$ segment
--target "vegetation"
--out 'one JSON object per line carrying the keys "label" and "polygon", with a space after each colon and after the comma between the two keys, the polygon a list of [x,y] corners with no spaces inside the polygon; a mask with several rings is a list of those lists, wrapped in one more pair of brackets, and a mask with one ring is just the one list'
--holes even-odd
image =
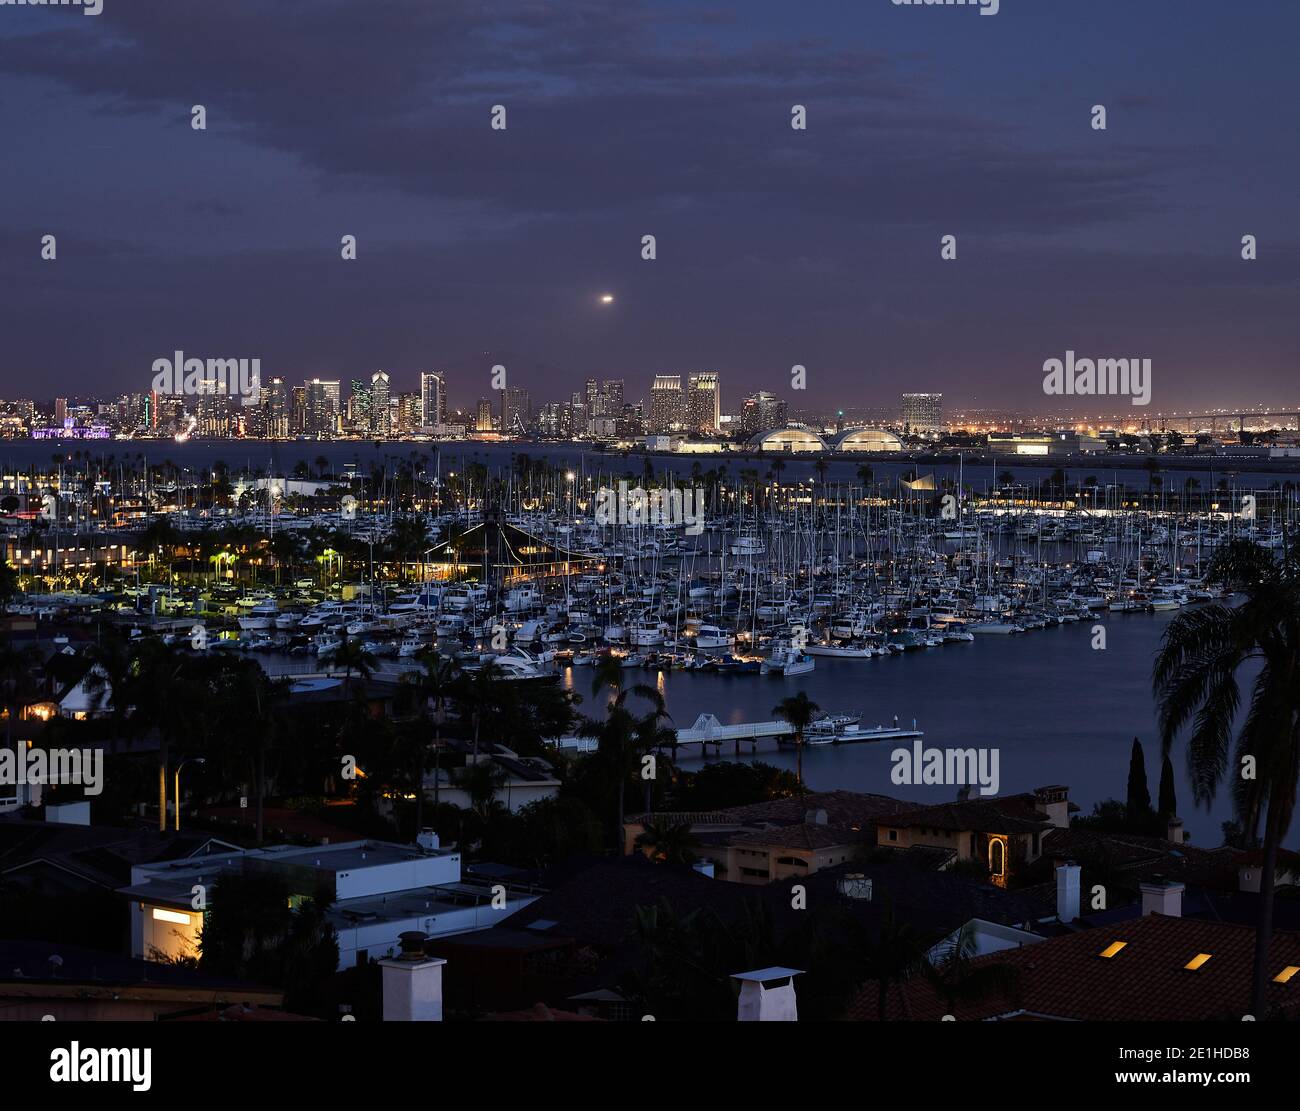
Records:
{"label": "vegetation", "polygon": [[[1154,670],[1153,683],[1159,707],[1163,749],[1167,756],[1180,736],[1187,733],[1187,759],[1196,802],[1208,805],[1225,779],[1230,784],[1235,810],[1248,844],[1262,846],[1262,871],[1251,997],[1253,1013],[1263,1017],[1269,979],[1268,957],[1273,925],[1273,900],[1279,847],[1291,825],[1300,770],[1300,549],[1292,545],[1279,560],[1250,541],[1234,540],[1215,554],[1210,575],[1245,593],[1243,602],[1235,607],[1220,604],[1179,612],[1169,625]],[[1243,709],[1242,680],[1250,684],[1249,698]]]}

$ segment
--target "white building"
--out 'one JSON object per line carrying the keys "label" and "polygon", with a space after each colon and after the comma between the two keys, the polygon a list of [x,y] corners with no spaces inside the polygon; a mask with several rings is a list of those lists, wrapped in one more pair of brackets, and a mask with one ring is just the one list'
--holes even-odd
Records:
{"label": "white building", "polygon": [[241,870],[270,870],[287,880],[292,897],[309,898],[323,886],[336,896],[327,916],[338,935],[340,971],[368,958],[382,959],[400,951],[399,934],[418,930],[432,938],[490,927],[535,900],[535,895],[494,884],[462,880],[460,850],[440,848],[433,833],[424,833],[419,846],[367,841],[309,847],[282,845],[191,859],[132,866],[132,885],[119,891],[131,899],[131,955],[140,958],[173,957],[195,953],[205,913],[195,903],[211,905],[221,874]]}

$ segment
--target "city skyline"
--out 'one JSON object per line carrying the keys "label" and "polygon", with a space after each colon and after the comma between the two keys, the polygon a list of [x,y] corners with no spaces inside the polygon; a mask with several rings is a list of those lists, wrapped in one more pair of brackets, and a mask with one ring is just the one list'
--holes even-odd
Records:
{"label": "city skyline", "polygon": [[[466,3],[391,2],[392,20],[360,19],[360,9],[337,4],[305,25],[290,13],[258,13],[257,46],[226,49],[256,8],[241,2],[170,18],[174,4],[142,0],[99,20],[32,8],[0,24],[0,118],[21,174],[0,230],[0,273],[8,291],[0,396],[38,379],[59,394],[140,390],[155,358],[178,347],[210,357],[259,357],[269,374],[345,380],[380,369],[412,377],[436,359],[460,404],[474,404],[498,363],[537,398],[543,381],[564,398],[591,375],[637,381],[703,367],[776,393],[788,391],[792,366],[806,367],[808,407],[868,403],[910,389],[941,391],[961,405],[1049,412],[1041,366],[1067,349],[1152,359],[1155,410],[1285,404],[1300,337],[1293,296],[1300,268],[1290,197],[1300,164],[1292,143],[1295,83],[1285,51],[1300,21],[1293,5],[1262,3],[1248,26],[1214,10],[1100,0],[1068,15],[1007,5],[991,20],[972,10],[915,11],[883,3],[845,12],[826,6],[747,5],[745,20],[680,4],[576,5],[539,23],[525,3],[505,5],[490,33]],[[1077,41],[1068,59],[1029,48],[1064,29]],[[287,58],[320,75],[308,106]],[[1250,58],[1249,90],[1220,62]],[[791,129],[792,106],[806,108],[807,130]],[[494,105],[509,110],[508,128],[491,128]],[[1244,235],[1257,237],[1258,258],[1241,258]],[[42,259],[43,236],[57,237],[57,259]],[[355,236],[355,262],[341,258],[342,237]],[[1092,127],[1097,104],[1109,110],[1107,131]],[[956,260],[940,257],[945,235],[955,236]],[[205,108],[206,131],[191,127],[193,107]],[[655,258],[643,258],[643,236],[655,235]],[[80,327],[55,326],[74,311]],[[990,87],[990,64],[1007,78]]]}

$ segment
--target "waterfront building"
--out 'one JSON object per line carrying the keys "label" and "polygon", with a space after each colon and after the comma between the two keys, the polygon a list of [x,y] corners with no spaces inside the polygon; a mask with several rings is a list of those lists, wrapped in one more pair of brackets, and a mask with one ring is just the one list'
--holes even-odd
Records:
{"label": "waterfront building", "polygon": [[687,402],[687,418],[690,429],[697,432],[716,433],[720,428],[720,375],[716,373],[692,373],[688,379]]}
{"label": "waterfront building", "polygon": [[686,418],[685,395],[680,375],[656,375],[653,380],[650,393],[648,430],[653,434],[657,434],[683,430]]}
{"label": "waterfront building", "polygon": [[831,439],[829,446],[835,452],[889,452],[902,450],[901,440],[896,435],[883,429],[875,428],[855,428],[842,431]]}
{"label": "waterfront building", "polygon": [[827,452],[827,445],[820,435],[805,428],[793,426],[758,433],[746,443],[747,449],[764,452],[804,453],[809,452]]}

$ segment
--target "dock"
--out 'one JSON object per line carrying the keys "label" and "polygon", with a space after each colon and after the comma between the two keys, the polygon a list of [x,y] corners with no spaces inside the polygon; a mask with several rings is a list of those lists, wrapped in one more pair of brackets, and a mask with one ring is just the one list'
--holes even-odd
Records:
{"label": "dock", "polygon": [[[759,721],[723,724],[714,714],[699,714],[692,727],[676,730],[676,743],[678,748],[699,745],[704,752],[710,747],[732,742],[738,755],[743,742],[755,747],[759,740],[774,739],[780,742],[793,738],[794,728],[784,720]],[[805,743],[813,747],[828,744],[844,744],[912,739],[924,736],[913,721],[911,728],[880,725],[868,728],[849,726],[832,734],[820,733],[805,736]],[[595,739],[579,737],[565,737],[546,742],[562,750],[585,752],[596,751]]]}

